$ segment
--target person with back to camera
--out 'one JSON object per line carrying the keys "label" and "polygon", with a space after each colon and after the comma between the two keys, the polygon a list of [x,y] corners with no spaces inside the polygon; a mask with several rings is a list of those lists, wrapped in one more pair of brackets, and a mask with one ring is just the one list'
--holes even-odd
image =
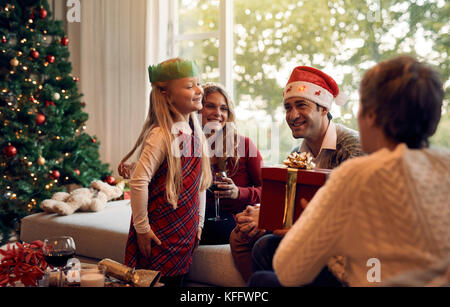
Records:
{"label": "person with back to camera", "polygon": [[[123,159],[119,167],[119,173],[125,178],[130,177],[132,219],[126,247],[125,264],[131,267],[161,271],[161,282],[170,287],[182,285],[184,275],[188,272],[194,251],[200,238],[204,219],[205,191],[211,182],[209,156],[206,141],[196,114],[202,107],[203,90],[199,83],[198,72],[195,62],[187,61],[176,58],[148,68],[152,87],[148,116],[141,133],[134,147]],[[125,163],[140,147],[139,161],[134,165]]]}
{"label": "person with back to camera", "polygon": [[[260,203],[261,187],[261,167],[263,163],[262,157],[256,146],[249,138],[238,134],[235,124],[236,117],[234,109],[234,104],[228,93],[221,85],[213,83],[204,83],[203,107],[201,111],[203,129],[210,143],[213,155],[210,160],[212,172],[226,171],[227,176],[217,186],[223,190],[213,192],[207,189],[206,217],[200,244],[228,244],[231,231],[236,225],[234,216],[245,209],[248,205],[252,206]],[[214,193],[220,200],[220,216],[224,219],[221,221],[208,220],[215,216]]]}
{"label": "person with back to camera", "polygon": [[[349,286],[367,286],[386,281],[406,271],[423,269],[448,257],[450,248],[450,150],[429,147],[429,139],[436,131],[441,117],[444,95],[443,84],[435,70],[409,56],[400,56],[378,64],[366,73],[360,85],[360,103],[358,118],[362,148],[370,155],[349,160],[333,171],[325,185],[318,191],[294,225],[286,234],[275,253],[273,260],[274,272],[262,271],[252,274],[249,286],[299,286],[311,283],[333,255],[345,255],[347,262],[345,269]],[[371,267],[366,264],[374,260],[379,263],[379,274],[369,275]]]}

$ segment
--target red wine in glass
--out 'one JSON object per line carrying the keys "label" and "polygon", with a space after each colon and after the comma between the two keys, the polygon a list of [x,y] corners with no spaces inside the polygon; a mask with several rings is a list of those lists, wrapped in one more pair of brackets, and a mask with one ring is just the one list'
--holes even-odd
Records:
{"label": "red wine in glass", "polygon": [[74,256],[75,252],[75,244],[73,238],[68,236],[61,236],[59,237],[54,237],[46,238],[42,247],[44,258],[51,266],[58,268],[59,272],[59,279],[58,286],[61,287],[63,286],[63,277],[62,268],[66,265],[68,260]]}
{"label": "red wine in glass", "polygon": [[72,258],[75,254],[75,252],[73,251],[67,251],[63,252],[57,252],[51,253],[51,252],[45,255],[44,256],[45,261],[49,264],[54,267],[62,267],[66,265],[68,260]]}

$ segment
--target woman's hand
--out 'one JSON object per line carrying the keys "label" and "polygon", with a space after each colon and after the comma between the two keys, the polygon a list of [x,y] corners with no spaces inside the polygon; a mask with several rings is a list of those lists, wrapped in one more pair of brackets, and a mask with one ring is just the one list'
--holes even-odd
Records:
{"label": "woman's hand", "polygon": [[215,195],[219,197],[220,198],[224,198],[237,199],[239,196],[239,189],[234,183],[232,179],[230,178],[225,177],[224,179],[223,177],[221,182],[214,182],[218,184],[216,185],[222,190],[216,191],[215,190]]}
{"label": "woman's hand", "polygon": [[151,255],[151,241],[154,241],[157,245],[161,245],[161,242],[157,237],[151,229],[149,232],[141,234],[137,233],[137,241],[140,252],[148,259]]}
{"label": "woman's hand", "polygon": [[122,162],[121,162],[118,167],[118,171],[120,176],[121,176],[125,179],[129,179],[131,178],[131,174],[135,167],[136,163],[126,164],[128,163]]}

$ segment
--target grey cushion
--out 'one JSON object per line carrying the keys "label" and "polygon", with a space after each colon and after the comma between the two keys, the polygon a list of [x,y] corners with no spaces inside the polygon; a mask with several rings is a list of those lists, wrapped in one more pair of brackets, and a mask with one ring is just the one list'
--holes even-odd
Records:
{"label": "grey cushion", "polygon": [[[46,237],[64,235],[72,236],[75,241],[78,256],[99,259],[109,258],[122,263],[124,259],[125,247],[130,225],[131,213],[131,207],[128,200],[109,202],[105,209],[99,212],[77,212],[68,216],[59,216],[55,214],[39,213],[22,218],[20,239],[28,243],[37,240],[42,240]],[[245,286],[244,281],[234,265],[229,244],[225,245],[209,245],[199,246],[194,256],[190,272],[187,279],[196,283],[218,286]]]}
{"label": "grey cushion", "polygon": [[20,237],[22,241],[29,242],[36,240],[44,240],[45,237],[65,235],[73,237],[76,245],[76,253],[82,256],[101,259],[105,258],[109,258],[122,263],[124,259],[125,246],[130,225],[131,213],[131,208],[128,201],[119,201],[117,202],[110,202],[101,212],[77,212],[74,214],[66,216],[59,216],[55,214],[40,213],[28,216],[22,219],[21,226]]}

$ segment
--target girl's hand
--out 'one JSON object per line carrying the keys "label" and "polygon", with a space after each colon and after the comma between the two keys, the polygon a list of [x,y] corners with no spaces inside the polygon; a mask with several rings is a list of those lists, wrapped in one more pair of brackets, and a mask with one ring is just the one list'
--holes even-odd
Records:
{"label": "girl's hand", "polygon": [[125,179],[130,179],[132,171],[134,170],[136,163],[126,164],[128,163],[122,162],[121,162],[118,167],[118,171],[120,176],[121,176]]}
{"label": "girl's hand", "polygon": [[161,245],[161,242],[157,237],[151,229],[149,232],[141,234],[137,233],[137,241],[140,252],[148,259],[151,255],[151,241],[154,241],[157,245]]}
{"label": "girl's hand", "polygon": [[198,230],[197,237],[200,242],[201,239],[202,231],[202,227],[198,227]]}
{"label": "girl's hand", "polygon": [[215,191],[215,195],[219,197],[220,198],[224,198],[237,199],[239,196],[239,189],[234,183],[232,179],[230,178],[224,177],[226,178],[222,178],[222,182],[217,182],[218,188],[223,189],[220,191]]}

